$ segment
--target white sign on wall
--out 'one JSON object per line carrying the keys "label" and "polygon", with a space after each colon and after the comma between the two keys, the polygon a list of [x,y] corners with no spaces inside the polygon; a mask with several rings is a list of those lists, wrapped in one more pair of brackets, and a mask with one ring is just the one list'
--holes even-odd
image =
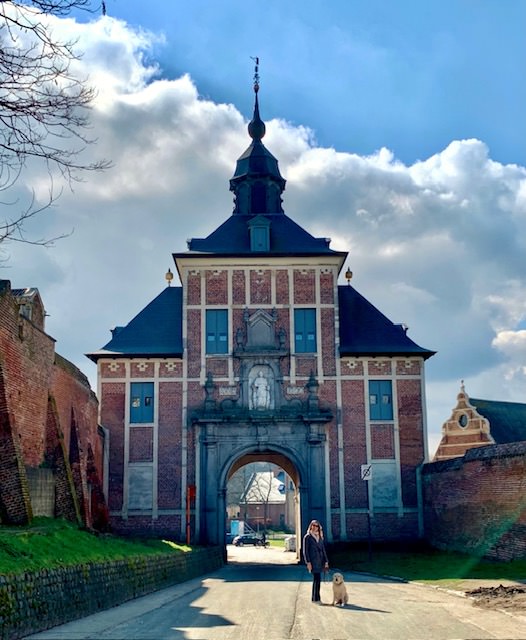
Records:
{"label": "white sign on wall", "polygon": [[372,478],[372,464],[362,464],[361,467],[361,479],[367,481],[371,480]]}

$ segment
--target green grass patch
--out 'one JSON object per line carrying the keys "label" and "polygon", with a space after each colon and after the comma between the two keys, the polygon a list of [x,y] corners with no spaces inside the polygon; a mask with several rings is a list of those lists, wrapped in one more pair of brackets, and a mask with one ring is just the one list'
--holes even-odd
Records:
{"label": "green grass patch", "polygon": [[274,548],[284,548],[285,543],[283,538],[270,538],[271,537],[267,538],[267,542],[268,541],[270,546]]}
{"label": "green grass patch", "polygon": [[379,575],[399,577],[408,581],[416,581],[454,588],[463,581],[468,580],[524,581],[526,577],[526,560],[518,560],[506,563],[494,562],[468,555],[437,550],[417,550],[391,551],[384,549],[373,549],[370,560],[367,549],[338,550],[331,554],[331,566],[344,570],[368,572]]}
{"label": "green grass patch", "polygon": [[25,527],[10,527],[0,526],[0,574],[14,573],[63,566],[121,559],[145,555],[168,553],[181,553],[190,551],[191,547],[168,540],[152,539],[132,539],[109,535],[97,535],[81,530],[74,524],[61,519],[35,518],[31,526]]}

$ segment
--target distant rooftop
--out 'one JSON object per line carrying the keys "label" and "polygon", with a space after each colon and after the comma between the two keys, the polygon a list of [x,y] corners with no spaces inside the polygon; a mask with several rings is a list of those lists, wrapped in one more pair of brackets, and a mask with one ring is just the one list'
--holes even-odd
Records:
{"label": "distant rooftop", "polygon": [[522,403],[479,399],[470,397],[469,400],[472,405],[476,407],[477,411],[489,421],[490,425],[490,433],[496,444],[503,444],[517,442],[526,441],[526,404]]}

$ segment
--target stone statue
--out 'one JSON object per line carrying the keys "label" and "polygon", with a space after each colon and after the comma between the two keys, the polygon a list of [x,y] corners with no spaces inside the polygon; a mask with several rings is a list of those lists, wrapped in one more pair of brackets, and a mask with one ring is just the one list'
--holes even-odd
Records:
{"label": "stone statue", "polygon": [[270,387],[268,379],[265,376],[262,370],[260,370],[254,380],[251,386],[252,394],[252,407],[255,409],[270,409]]}

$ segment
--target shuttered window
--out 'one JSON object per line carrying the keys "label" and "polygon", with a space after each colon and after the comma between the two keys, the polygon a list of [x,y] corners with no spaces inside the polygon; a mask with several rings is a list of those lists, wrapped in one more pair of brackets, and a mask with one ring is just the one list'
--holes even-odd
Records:
{"label": "shuttered window", "polygon": [[228,310],[214,310],[206,310],[206,354],[221,354],[228,353]]}
{"label": "shuttered window", "polygon": [[135,382],[131,383],[130,396],[130,423],[152,423],[154,420],[154,382]]}
{"label": "shuttered window", "polygon": [[294,312],[295,334],[295,353],[313,353],[317,351],[316,336],[316,309],[296,309]]}
{"label": "shuttered window", "polygon": [[372,380],[369,383],[369,396],[370,418],[372,420],[393,420],[392,390],[392,382],[389,380],[376,381]]}

